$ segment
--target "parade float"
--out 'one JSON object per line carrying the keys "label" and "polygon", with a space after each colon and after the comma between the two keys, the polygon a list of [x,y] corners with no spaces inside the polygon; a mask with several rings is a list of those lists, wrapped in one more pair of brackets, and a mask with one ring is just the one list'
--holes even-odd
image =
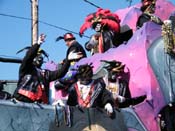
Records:
{"label": "parade float", "polygon": [[[114,13],[118,14],[121,21],[121,25],[127,24],[133,31],[133,36],[124,44],[122,44],[116,48],[112,48],[103,53],[97,53],[92,56],[83,59],[74,66],[86,63],[93,63],[94,68],[93,69],[95,75],[102,70],[102,60],[114,60],[122,62],[126,66],[130,73],[129,80],[129,89],[133,98],[142,95],[146,95],[147,99],[139,104],[123,108],[119,108],[115,110],[115,118],[111,119],[103,109],[96,109],[91,108],[87,109],[80,109],[76,107],[69,107],[67,106],[63,107],[59,105],[47,105],[36,103],[25,103],[17,101],[13,99],[0,101],[0,110],[1,114],[0,121],[0,130],[15,131],[13,130],[22,131],[54,131],[58,130],[73,131],[89,130],[112,131],[116,130],[119,131],[160,131],[160,125],[169,131],[173,130],[175,122],[174,118],[175,108],[175,72],[174,74],[175,66],[175,56],[167,50],[166,46],[175,46],[174,35],[174,24],[170,25],[170,29],[168,24],[165,29],[162,26],[152,22],[148,22],[143,25],[143,27],[138,30],[136,28],[136,23],[137,19],[141,13],[140,8],[140,4],[123,9],[118,10]],[[169,19],[170,15],[175,15],[175,6],[171,3],[165,0],[158,0],[156,4],[156,15],[160,17],[162,21]],[[16,81],[2,80],[1,83],[2,91],[12,94],[16,86]],[[9,62],[12,60],[5,59],[1,59],[2,62]],[[22,60],[13,60],[14,63],[20,63]],[[52,91],[52,97],[58,93]],[[166,32],[162,36],[162,29]],[[54,63],[49,63],[51,68]]]}

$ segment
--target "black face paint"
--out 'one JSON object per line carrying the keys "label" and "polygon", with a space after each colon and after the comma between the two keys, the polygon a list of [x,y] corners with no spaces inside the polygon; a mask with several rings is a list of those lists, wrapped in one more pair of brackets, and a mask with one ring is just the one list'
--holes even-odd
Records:
{"label": "black face paint", "polygon": [[90,83],[92,80],[93,72],[92,67],[93,69],[93,66],[86,64],[85,65],[81,65],[78,67],[77,74],[77,78],[80,82],[82,84],[86,84],[86,85]]}
{"label": "black face paint", "polygon": [[117,74],[111,71],[109,71],[108,80],[111,82],[116,82],[117,76]]}
{"label": "black face paint", "polygon": [[43,59],[42,55],[38,55],[40,56],[35,57],[33,61],[33,63],[36,67],[40,68],[41,67],[43,63]]}

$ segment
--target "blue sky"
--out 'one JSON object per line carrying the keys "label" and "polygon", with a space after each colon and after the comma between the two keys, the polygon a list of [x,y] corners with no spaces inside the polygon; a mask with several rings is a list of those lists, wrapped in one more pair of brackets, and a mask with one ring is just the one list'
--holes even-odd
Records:
{"label": "blue sky", "polygon": [[[31,18],[31,5],[30,0],[0,0],[0,57],[4,56],[8,56],[22,58],[26,52],[19,53],[21,54],[16,54],[16,52],[24,47],[31,45],[31,21],[24,19],[19,19],[14,17],[10,17],[4,16],[4,14],[9,15],[20,17]],[[81,25],[82,25],[87,14],[91,13],[96,11],[96,8],[82,0],[39,0],[39,20],[47,23],[73,31],[78,33]],[[63,34],[67,32],[58,28],[41,23],[39,23],[39,33],[43,33],[47,34],[46,41],[42,46],[42,47],[49,55],[50,60],[58,62],[64,59],[67,48],[65,45],[64,41],[55,42],[56,37]],[[18,72],[19,64],[15,64],[3,63],[0,62],[0,80],[8,79],[11,80],[18,80]],[[103,8],[108,8],[113,12],[119,9],[126,8],[128,7],[129,3],[124,0],[88,0]],[[84,43],[89,40],[85,37],[81,38],[77,35],[75,35],[78,41],[84,46]],[[86,30],[85,35],[89,36],[94,32],[91,30]],[[138,4],[141,0],[133,0],[132,5]],[[174,3],[174,0],[169,0]]]}

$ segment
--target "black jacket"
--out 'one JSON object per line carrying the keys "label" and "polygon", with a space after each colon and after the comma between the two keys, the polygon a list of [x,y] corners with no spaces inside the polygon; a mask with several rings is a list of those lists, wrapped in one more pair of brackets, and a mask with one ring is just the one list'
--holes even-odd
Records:
{"label": "black jacket", "polygon": [[70,47],[68,49],[66,55],[66,60],[68,57],[69,53],[73,51],[76,52],[81,52],[83,54],[83,58],[88,56],[86,54],[86,53],[82,45],[80,44],[76,41],[74,41]]}
{"label": "black jacket", "polygon": [[26,75],[30,75],[32,77],[31,80],[32,82],[37,83],[41,83],[43,84],[46,91],[46,95],[48,98],[49,94],[49,84],[50,82],[55,80],[64,76],[68,70],[69,66],[70,65],[68,60],[65,61],[65,65],[60,69],[55,71],[43,70],[35,67],[34,63],[33,65],[33,60],[37,55],[38,50],[40,47],[40,45],[36,44],[35,44],[28,50],[24,58],[23,59],[22,63],[19,69],[19,78],[17,87],[14,94],[14,98],[16,95],[17,97],[18,91],[21,87],[21,84],[23,84],[23,79]]}
{"label": "black jacket", "polygon": [[141,28],[145,22],[147,22],[151,20],[151,16],[146,13],[142,13],[139,17],[136,24],[137,29]]}
{"label": "black jacket", "polygon": [[[89,102],[93,102],[89,105],[92,105],[89,107],[97,107],[104,108],[105,104],[110,103],[112,105],[114,105],[114,101],[110,92],[105,88],[106,86],[103,79],[101,78],[99,79],[94,80],[93,84],[94,86],[94,90],[92,94],[91,101]],[[75,86],[76,82],[73,86],[72,84],[72,88],[71,88],[67,103],[68,105],[73,106],[79,105],[80,106],[78,102],[78,97],[77,93],[75,89]],[[94,94],[95,92],[96,94],[96,95]]]}

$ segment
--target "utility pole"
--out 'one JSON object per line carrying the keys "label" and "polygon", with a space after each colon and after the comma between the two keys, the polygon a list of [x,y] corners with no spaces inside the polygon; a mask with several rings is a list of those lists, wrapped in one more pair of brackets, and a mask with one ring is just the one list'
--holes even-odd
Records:
{"label": "utility pole", "polygon": [[32,39],[31,42],[32,40],[32,45],[36,43],[38,38],[38,0],[31,0],[31,13],[32,19],[31,26],[32,30],[31,28],[32,34]]}

